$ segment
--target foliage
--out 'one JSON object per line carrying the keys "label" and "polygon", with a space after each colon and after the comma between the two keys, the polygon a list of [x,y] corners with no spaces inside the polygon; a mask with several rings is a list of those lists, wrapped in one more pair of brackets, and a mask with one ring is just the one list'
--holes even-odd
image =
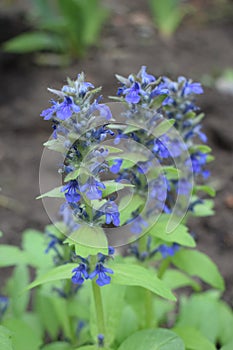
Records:
{"label": "foliage", "polygon": [[33,28],[32,32],[27,32],[9,40],[3,45],[3,49],[8,52],[19,53],[43,52],[45,53],[37,56],[37,62],[42,63],[50,60],[51,65],[60,58],[55,59],[55,56],[46,55],[45,52],[53,52],[61,56],[64,63],[68,58],[83,56],[89,46],[96,45],[103,25],[108,15],[107,10],[102,7],[99,0],[88,0],[84,1],[80,0],[54,0],[50,1],[46,0],[35,0],[33,3],[33,9],[31,15],[31,24]]}
{"label": "foliage", "polygon": [[[212,215],[212,201],[204,196],[214,196],[214,190],[206,184],[208,162],[212,160],[209,147],[203,144],[208,140],[201,130],[202,115],[194,103],[195,95],[202,93],[201,85],[180,76],[176,82],[166,77],[158,79],[146,72],[146,68],[142,67],[138,74],[126,77],[116,76],[121,84],[113,105],[102,104],[100,97],[94,97],[100,90],[84,80],[84,74],[79,74],[76,80],[70,80],[60,91],[49,89],[58,99],[52,101],[52,106],[41,113],[43,119],[52,121],[53,135],[44,146],[61,154],[64,160],[59,169],[62,185],[40,196],[58,199],[63,202],[60,209],[61,220],[45,227],[45,233],[30,229],[23,233],[21,247],[0,245],[0,268],[14,267],[13,273],[1,291],[0,302],[0,339],[5,349],[82,350],[119,350],[162,349],[213,350],[220,344],[223,349],[230,349],[232,342],[233,313],[229,306],[221,300],[224,282],[216,265],[207,255],[195,249],[195,239],[189,231],[188,222],[189,217]],[[121,255],[120,245],[127,245],[127,251]],[[184,286],[189,292],[189,298],[181,291]],[[36,278],[29,282],[31,268]],[[212,289],[204,292],[207,283]]]}
{"label": "foliage", "polygon": [[183,4],[181,0],[165,0],[161,1],[153,0],[149,1],[152,14],[155,24],[159,31],[162,36],[166,38],[172,36],[180,25],[185,15],[191,11],[191,5]]}

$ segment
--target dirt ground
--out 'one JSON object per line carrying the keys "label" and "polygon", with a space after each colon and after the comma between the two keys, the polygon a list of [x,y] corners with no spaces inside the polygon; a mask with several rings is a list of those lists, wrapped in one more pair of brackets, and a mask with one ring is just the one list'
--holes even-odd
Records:
{"label": "dirt ground", "polygon": [[[47,108],[50,97],[46,90],[48,86],[58,88],[63,84],[67,76],[74,77],[83,70],[86,74],[88,81],[92,81],[97,86],[102,84],[104,96],[114,94],[118,86],[114,78],[115,73],[123,75],[138,71],[141,65],[147,65],[150,72],[159,75],[166,74],[174,78],[181,74],[198,81],[206,74],[213,74],[233,65],[233,20],[219,16],[209,21],[188,19],[169,42],[161,39],[152,24],[145,0],[126,1],[121,0],[117,1],[112,0],[107,3],[112,8],[113,14],[105,28],[98,48],[91,49],[86,57],[66,68],[39,67],[33,64],[30,56],[19,56],[0,53],[0,160],[1,164],[0,173],[0,228],[4,233],[3,241],[9,244],[19,244],[23,230],[29,227],[41,229],[50,221],[41,202],[34,199],[39,193],[39,166],[43,148],[42,143],[47,140],[51,132],[50,125],[39,116],[42,109]],[[231,94],[220,92],[213,88],[206,88],[204,95],[199,98],[199,104],[206,115],[204,126],[216,159],[211,166],[212,175],[211,179],[217,190],[215,202],[216,216],[199,219],[191,224],[196,235],[199,248],[213,258],[226,280],[227,287],[225,298],[229,303],[233,302],[233,177],[232,157],[233,153],[232,119],[233,101]],[[25,28],[22,23],[20,10],[0,12],[0,43]],[[201,2],[196,0],[197,6]]]}

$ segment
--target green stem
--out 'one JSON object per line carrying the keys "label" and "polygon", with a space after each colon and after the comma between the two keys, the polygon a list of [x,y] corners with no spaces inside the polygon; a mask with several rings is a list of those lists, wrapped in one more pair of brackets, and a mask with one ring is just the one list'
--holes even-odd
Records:
{"label": "green stem", "polygon": [[100,287],[98,286],[94,280],[92,280],[92,288],[94,299],[96,314],[97,325],[99,334],[105,335],[105,330],[104,313],[102,299]]}
{"label": "green stem", "polygon": [[170,264],[170,260],[171,259],[167,258],[163,260],[160,265],[158,269],[157,276],[157,277],[161,279],[166,271]]}
{"label": "green stem", "polygon": [[146,290],[145,300],[145,304],[146,316],[145,315],[146,328],[150,328],[152,327],[154,322],[153,321],[153,299],[152,292],[150,290]]}

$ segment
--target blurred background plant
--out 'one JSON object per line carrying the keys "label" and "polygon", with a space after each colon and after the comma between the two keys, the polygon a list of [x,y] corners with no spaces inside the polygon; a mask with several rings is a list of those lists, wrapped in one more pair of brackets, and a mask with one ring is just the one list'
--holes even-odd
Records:
{"label": "blurred background plant", "polygon": [[155,25],[158,29],[161,36],[165,38],[170,38],[175,32],[180,25],[182,21],[186,15],[191,13],[195,10],[192,5],[188,4],[181,0],[165,0],[161,1],[155,0],[150,0],[149,2],[151,11]]}
{"label": "blurred background plant", "polygon": [[27,19],[32,30],[21,34],[5,42],[2,46],[3,50],[7,52],[22,54],[36,52],[35,59],[37,63],[42,64],[60,65],[64,64],[68,64],[75,58],[82,57],[90,46],[98,44],[99,36],[104,23],[108,16],[108,10],[104,7],[99,0],[32,0],[32,6],[28,13]]}

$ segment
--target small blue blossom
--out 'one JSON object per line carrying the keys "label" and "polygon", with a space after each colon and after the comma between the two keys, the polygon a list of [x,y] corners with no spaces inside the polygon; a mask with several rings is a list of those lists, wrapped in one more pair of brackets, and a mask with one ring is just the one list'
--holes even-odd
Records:
{"label": "small blue blossom", "polygon": [[175,243],[174,242],[172,246],[165,245],[165,244],[160,245],[157,249],[158,252],[160,252],[163,258],[164,259],[170,256],[174,256],[177,251],[178,251],[180,247],[179,244]]}
{"label": "small blue blossom", "polygon": [[71,117],[73,113],[79,113],[80,111],[80,107],[76,105],[71,97],[65,96],[65,97],[64,101],[60,104],[58,110],[57,108],[56,114],[57,118],[61,120],[66,120]]}
{"label": "small blue blossom", "polygon": [[[180,179],[179,182],[176,183],[176,190],[179,195],[189,196],[191,192],[192,188],[192,184],[186,179]],[[179,188],[178,186],[179,184]]]}
{"label": "small blue blossom", "polygon": [[130,231],[135,234],[140,234],[143,230],[143,226],[146,227],[148,226],[148,224],[139,214],[134,220],[133,218],[132,224],[130,228]]}
{"label": "small blue blossom", "polygon": [[87,271],[87,265],[83,263],[80,263],[78,267],[74,268],[71,272],[75,274],[72,277],[72,282],[75,284],[83,284],[86,278],[87,280],[90,277]]}
{"label": "small blue blossom", "polygon": [[103,205],[103,206],[100,211],[102,211],[105,215],[105,220],[106,224],[110,224],[112,222],[115,226],[119,226],[120,224],[120,215],[119,210],[117,204],[113,201],[110,200],[110,201]]}
{"label": "small blue blossom", "polygon": [[0,321],[6,311],[8,307],[9,303],[9,299],[5,296],[0,295]]}
{"label": "small blue blossom", "polygon": [[108,249],[108,254],[110,255],[114,255],[115,251],[115,249],[111,246],[109,246]]}
{"label": "small blue blossom", "polygon": [[61,120],[65,120],[71,117],[73,113],[79,113],[80,111],[80,107],[74,103],[72,97],[65,96],[64,101],[61,103],[59,103],[53,100],[51,101],[53,105],[53,106],[46,110],[42,111],[41,116],[45,117],[44,118],[44,120],[48,120],[52,118],[55,114],[57,118]]}
{"label": "small blue blossom", "polygon": [[124,90],[123,94],[126,95],[125,98],[126,102],[134,104],[137,104],[141,99],[141,94],[144,94],[144,92],[141,88],[140,84],[137,82],[135,82],[131,87]]}
{"label": "small blue blossom", "polygon": [[90,113],[92,113],[97,110],[98,111],[99,111],[100,116],[105,118],[106,120],[110,120],[112,118],[112,114],[110,108],[105,104],[99,104],[100,97],[99,99],[94,101],[90,108]]}
{"label": "small blue blossom", "polygon": [[98,345],[99,347],[103,347],[104,345],[104,335],[103,334],[99,334],[98,337]]}
{"label": "small blue blossom", "polygon": [[115,174],[119,173],[121,166],[123,162],[123,160],[121,159],[115,159],[113,164],[110,168],[110,171]]}
{"label": "small blue blossom", "polygon": [[207,154],[200,152],[195,152],[197,153],[193,153],[191,156],[192,165],[194,174],[204,176],[202,177],[207,178],[209,175],[209,171],[205,170],[203,170],[203,166],[206,164],[207,158]]}
{"label": "small blue blossom", "polygon": [[102,193],[101,189],[105,189],[106,188],[104,184],[98,181],[93,177],[89,177],[89,178],[85,184],[80,187],[80,191],[85,193],[88,199],[93,200],[101,199],[102,197]]}
{"label": "small blue blossom", "polygon": [[169,91],[164,84],[159,84],[161,85],[156,86],[152,91],[150,94],[150,98],[153,98],[160,95],[166,95],[170,92]]}
{"label": "small blue blossom", "polygon": [[186,141],[191,138],[195,136],[198,136],[201,141],[205,143],[207,142],[207,138],[206,134],[201,131],[202,125],[198,124],[200,125],[197,125],[185,134],[184,137],[185,141]]}
{"label": "small blue blossom", "polygon": [[143,85],[147,85],[155,81],[157,79],[152,75],[148,74],[146,71],[147,67],[146,66],[142,66],[140,71],[139,73],[139,77],[141,77],[141,80]]}
{"label": "small blue blossom", "polygon": [[179,77],[178,79],[178,83],[183,83],[182,94],[182,96],[187,96],[191,94],[201,94],[203,93],[203,89],[200,83],[194,83],[190,80],[188,80],[184,77]]}
{"label": "small blue blossom", "polygon": [[167,148],[164,144],[165,141],[166,143],[168,139],[165,135],[163,138],[163,140],[157,139],[154,140],[153,152],[155,152],[159,157],[163,158],[167,158],[171,155],[170,154]]}
{"label": "small blue blossom", "polygon": [[111,280],[111,277],[106,274],[113,274],[113,270],[109,268],[107,268],[101,263],[97,263],[95,269],[89,276],[89,278],[92,279],[96,277],[97,276],[96,282],[99,286],[103,286],[109,284]]}
{"label": "small blue blossom", "polygon": [[151,181],[150,184],[150,197],[151,199],[155,199],[160,201],[163,202],[166,200],[167,196],[167,191],[171,190],[170,189],[170,185],[168,181],[165,176],[160,176],[156,179]]}
{"label": "small blue blossom", "polygon": [[66,184],[66,185],[62,187],[61,192],[65,192],[65,197],[68,203],[74,203],[78,202],[81,198],[80,194],[76,191],[79,191],[80,190],[79,185],[77,181],[78,180],[71,180],[71,181]]}
{"label": "small blue blossom", "polygon": [[48,238],[49,236],[50,240],[47,247],[45,251],[45,254],[48,254],[50,250],[54,250],[57,253],[59,253],[57,247],[58,244],[59,246],[62,242],[62,240],[58,239],[55,235],[48,233]]}
{"label": "small blue blossom", "polygon": [[50,102],[52,103],[52,107],[49,108],[45,110],[43,110],[41,114],[39,115],[45,118],[43,119],[45,120],[50,120],[54,115],[57,111],[60,105],[59,103],[52,99]]}

